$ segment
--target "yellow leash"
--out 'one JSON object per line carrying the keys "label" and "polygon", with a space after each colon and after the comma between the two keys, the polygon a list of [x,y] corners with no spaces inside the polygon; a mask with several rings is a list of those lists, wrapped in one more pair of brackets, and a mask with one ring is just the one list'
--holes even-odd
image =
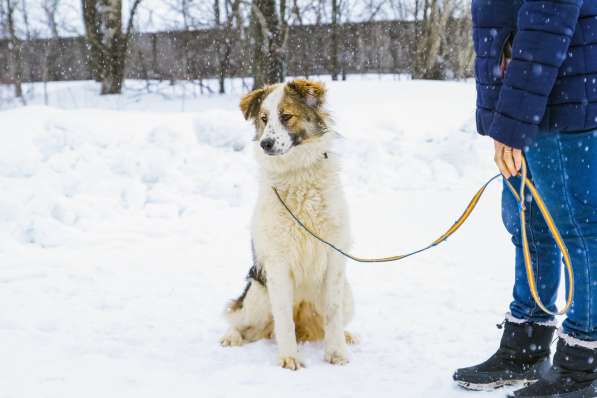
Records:
{"label": "yellow leash", "polygon": [[[574,289],[573,268],[567,247],[563,240],[555,223],[541,196],[534,185],[527,177],[527,167],[526,162],[523,158],[521,175],[522,183],[518,192],[509,181],[504,179],[511,192],[515,197],[520,207],[520,218],[523,247],[524,259],[528,282],[532,296],[537,305],[545,312],[552,315],[563,315],[569,310],[572,304]],[[560,312],[551,312],[542,302],[538,292],[531,257],[526,228],[526,221],[525,217],[526,207],[524,203],[525,193],[527,188],[534,199],[563,257],[567,272],[569,287],[566,304]],[[275,187],[272,188],[279,201],[299,226],[316,239],[342,255],[354,261],[364,263],[377,263],[398,261],[430,249],[444,242],[464,224],[472,213],[489,185],[502,175],[498,174],[486,182],[475,194],[463,213],[453,225],[442,235],[424,248],[405,254],[379,258],[363,258],[352,255],[339,248],[332,243],[322,238],[306,226],[292,211],[284,201]]]}

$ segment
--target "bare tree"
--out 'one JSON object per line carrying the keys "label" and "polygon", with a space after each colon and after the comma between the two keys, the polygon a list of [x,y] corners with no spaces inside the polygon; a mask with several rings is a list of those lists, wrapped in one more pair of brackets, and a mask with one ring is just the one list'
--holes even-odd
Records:
{"label": "bare tree", "polygon": [[302,10],[298,3],[298,0],[291,0],[293,1],[292,6],[292,14],[295,20],[298,25],[303,25],[303,21]]}
{"label": "bare tree", "polygon": [[242,12],[240,8],[241,4],[241,0],[224,0],[225,12],[225,23],[220,22],[220,0],[214,0],[214,22],[218,33],[216,43],[215,41],[218,67],[219,94],[225,94],[225,81],[230,73],[233,44],[241,39],[242,35],[243,25]]}
{"label": "bare tree", "polygon": [[[12,83],[12,78],[9,76],[10,72],[10,60],[7,56],[8,51],[4,51],[3,53],[0,53],[0,57],[2,61],[0,64],[0,105],[5,93],[5,85]],[[0,40],[6,41],[8,36],[6,18],[5,2],[0,0]]]}
{"label": "bare tree", "polygon": [[338,5],[338,0],[332,0],[331,4],[332,8],[331,13],[331,52],[330,56],[331,60],[331,76],[334,81],[338,80],[338,75],[339,71],[338,64],[338,12],[339,14]]}
{"label": "bare tree", "polygon": [[125,71],[127,50],[133,27],[134,17],[142,0],[134,0],[131,8],[125,30],[123,32],[122,5],[122,0],[82,0],[83,19],[85,27],[85,35],[91,54],[90,60],[92,64],[92,69],[97,80],[101,81],[101,94],[121,94]]}
{"label": "bare tree", "polygon": [[[158,16],[162,23],[167,29],[176,30],[186,30],[203,29],[214,26],[215,17],[213,14],[216,7],[215,0],[161,0],[166,7],[167,12],[163,15]],[[221,9],[219,3],[216,8]]]}
{"label": "bare tree", "polygon": [[22,20],[24,28],[25,40],[30,41],[32,38],[32,31],[29,16],[29,12],[27,6],[27,4],[25,0],[21,0],[21,6],[20,8],[22,16]]}
{"label": "bare tree", "polygon": [[60,0],[43,0],[41,5],[43,12],[45,23],[52,38],[57,39],[59,35],[58,10],[59,11]]}
{"label": "bare tree", "polygon": [[451,18],[449,32],[444,32],[442,36],[442,47],[447,66],[450,72],[449,78],[460,79],[464,79],[473,75],[474,50],[471,38],[472,23],[470,5],[467,1],[458,3],[457,14],[456,18]]}
{"label": "bare tree", "polygon": [[59,10],[60,0],[44,0],[41,5],[43,12],[44,22],[52,40],[46,41],[44,48],[44,57],[45,61],[42,66],[42,76],[43,84],[44,104],[49,105],[49,100],[47,86],[47,82],[56,76],[50,76],[50,72],[55,64],[55,60],[59,55],[58,47],[59,33],[58,12]]}
{"label": "bare tree", "polygon": [[254,89],[264,85],[283,81],[286,75],[286,50],[288,35],[288,26],[286,20],[286,0],[279,0],[278,8],[275,0],[253,0],[251,7],[251,30],[254,48],[253,65],[252,64],[254,82],[253,83]]}
{"label": "bare tree", "polygon": [[[459,6],[466,2],[462,0],[415,0],[415,10],[414,14],[415,32],[413,55],[412,77],[416,79],[444,79],[446,72],[445,58],[448,54],[450,44],[464,46],[463,51],[469,52],[470,41],[469,36],[470,32],[460,38],[465,41],[459,43],[446,36],[452,31],[451,27],[464,17],[459,11]],[[471,25],[465,25],[465,29]]]}
{"label": "bare tree", "polygon": [[17,4],[15,0],[4,0],[2,12],[4,17],[5,28],[9,42],[8,46],[9,50],[9,66],[11,79],[14,86],[15,97],[24,100],[22,87],[23,77],[23,59],[22,42],[17,35],[16,22],[16,16]]}

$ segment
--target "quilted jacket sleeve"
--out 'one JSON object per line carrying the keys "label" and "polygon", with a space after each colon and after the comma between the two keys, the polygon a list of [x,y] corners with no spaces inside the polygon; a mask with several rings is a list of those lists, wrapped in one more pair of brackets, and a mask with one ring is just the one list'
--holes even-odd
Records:
{"label": "quilted jacket sleeve", "polygon": [[566,58],[578,19],[583,0],[525,0],[518,14],[518,24],[512,50],[512,60],[507,69],[494,116],[488,134],[495,139],[514,148],[524,148],[536,135],[547,108],[548,98],[554,86],[560,67]]}

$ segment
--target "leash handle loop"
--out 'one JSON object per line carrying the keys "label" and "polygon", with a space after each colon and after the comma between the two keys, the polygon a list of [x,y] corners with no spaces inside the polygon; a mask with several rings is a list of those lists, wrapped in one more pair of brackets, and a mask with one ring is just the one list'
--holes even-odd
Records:
{"label": "leash handle loop", "polygon": [[[536,303],[545,313],[556,316],[565,314],[572,305],[574,293],[574,284],[573,269],[568,249],[550,213],[537,189],[528,178],[528,171],[526,161],[523,157],[522,164],[521,177],[522,181],[519,191],[504,177],[505,183],[515,198],[519,206],[521,230],[521,235],[526,273],[532,297]],[[558,312],[550,311],[543,303],[538,292],[526,228],[526,220],[525,216],[527,209],[525,205],[525,193],[527,188],[529,190],[539,209],[556,243],[562,254],[567,272],[569,287],[565,306]],[[502,175],[498,174],[487,181],[475,194],[462,214],[446,232],[426,247],[401,255],[377,258],[365,258],[354,256],[321,237],[305,225],[292,211],[285,202],[276,188],[272,187],[274,193],[281,204],[298,225],[314,238],[343,256],[357,262],[364,263],[380,263],[397,261],[426,251],[444,242],[457,231],[468,219],[477,205],[488,186]]]}
{"label": "leash handle loop", "polygon": [[[527,278],[531,294],[536,304],[546,313],[555,316],[566,314],[571,307],[573,302],[574,292],[574,274],[571,260],[568,249],[547,207],[538,191],[527,175],[528,171],[526,162],[523,158],[522,169],[522,180],[518,199],[521,206],[520,219],[524,259]],[[525,191],[528,187],[533,199],[538,207],[547,226],[562,255],[567,273],[569,284],[568,292],[565,306],[559,311],[555,312],[548,309],[542,301],[538,292],[527,233],[524,201],[525,197]]]}

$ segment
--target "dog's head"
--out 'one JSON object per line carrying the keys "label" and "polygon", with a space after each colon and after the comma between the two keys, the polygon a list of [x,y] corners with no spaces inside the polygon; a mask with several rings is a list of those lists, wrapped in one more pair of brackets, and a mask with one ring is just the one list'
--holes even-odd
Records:
{"label": "dog's head", "polygon": [[240,107],[245,119],[254,121],[256,129],[256,139],[265,154],[272,156],[284,155],[296,147],[316,141],[327,132],[328,116],[323,108],[325,95],[325,87],[321,83],[305,80],[295,80],[290,82],[271,85],[252,91],[241,99]]}

